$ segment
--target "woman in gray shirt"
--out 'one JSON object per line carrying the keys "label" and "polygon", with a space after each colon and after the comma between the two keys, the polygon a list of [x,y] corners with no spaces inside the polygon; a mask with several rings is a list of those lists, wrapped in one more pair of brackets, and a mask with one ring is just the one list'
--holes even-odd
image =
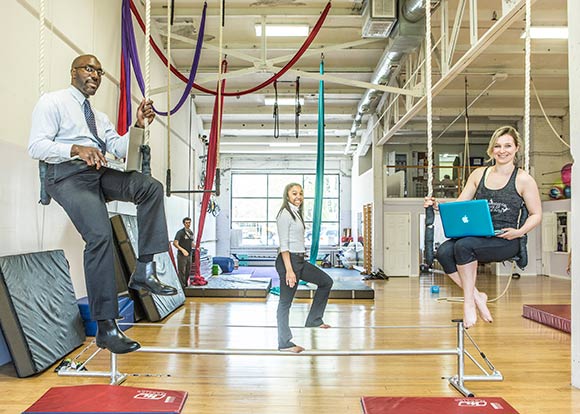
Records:
{"label": "woman in gray shirt", "polygon": [[318,286],[312,305],[305,324],[306,327],[317,327],[325,329],[330,328],[322,319],[328,300],[333,281],[328,275],[319,268],[309,263],[305,258],[305,249],[304,236],[305,228],[303,218],[303,202],[304,198],[302,186],[296,183],[290,183],[284,188],[283,201],[277,217],[277,225],[280,247],[280,252],[276,260],[276,269],[280,277],[280,299],[277,311],[278,331],[278,347],[280,351],[299,353],[305,349],[291,342],[292,334],[289,325],[289,311],[300,280],[304,280]]}

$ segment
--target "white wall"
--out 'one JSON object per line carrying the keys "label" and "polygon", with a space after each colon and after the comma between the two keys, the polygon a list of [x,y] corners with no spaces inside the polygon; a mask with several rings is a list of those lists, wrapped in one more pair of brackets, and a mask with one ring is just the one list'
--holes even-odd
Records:
{"label": "white wall", "polygon": [[[3,160],[0,178],[0,256],[53,249],[64,249],[71,266],[71,273],[77,296],[86,295],[82,266],[83,242],[62,209],[54,201],[46,208],[38,204],[38,182],[37,163],[29,158],[26,151],[32,110],[39,96],[39,71],[38,20],[23,5],[28,4],[37,10],[39,1],[3,0],[0,4],[0,14],[6,18],[0,28],[0,35],[4,40],[0,45],[0,53],[3,58],[0,92],[3,104],[3,121],[0,125],[0,150]],[[117,112],[120,47],[120,26],[121,2],[117,0],[56,0],[46,2],[46,18],[73,43],[72,47],[46,29],[45,70],[44,77],[47,91],[65,88],[70,84],[69,64],[80,53],[90,53],[97,56],[108,73],[94,99],[94,106],[107,114],[115,124]],[[171,148],[174,189],[187,187],[188,171],[187,143],[189,123],[189,103],[171,119],[173,133]],[[151,129],[152,167],[154,176],[165,184],[165,172],[167,168],[167,138],[162,117],[158,117]],[[181,226],[181,220],[191,207],[186,198],[171,196],[166,203],[170,234]],[[152,88],[166,84],[166,69],[152,51],[151,56],[151,70]],[[152,96],[160,110],[165,110],[166,95]],[[144,42],[142,33],[138,31],[136,36],[142,60]],[[195,127],[192,140],[199,153],[200,146]],[[141,95],[135,82],[133,82],[134,99],[140,99]],[[126,207],[115,204],[111,209],[127,211]],[[177,102],[180,91],[175,91],[172,101]],[[191,105],[194,117],[195,107]]]}

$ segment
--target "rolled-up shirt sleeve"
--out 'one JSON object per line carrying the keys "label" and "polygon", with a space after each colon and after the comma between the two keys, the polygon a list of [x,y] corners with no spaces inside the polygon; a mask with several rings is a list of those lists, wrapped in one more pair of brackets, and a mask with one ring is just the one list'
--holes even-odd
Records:
{"label": "rolled-up shirt sleeve", "polygon": [[283,210],[279,215],[277,219],[277,227],[280,246],[280,251],[282,252],[286,251],[290,251],[290,227],[292,219],[287,211]]}
{"label": "rolled-up shirt sleeve", "polygon": [[71,159],[71,150],[72,144],[56,142],[54,140],[59,131],[60,115],[57,104],[52,99],[50,95],[43,95],[39,100],[34,109],[32,115],[32,124],[29,139],[28,151],[30,156],[35,159],[53,163],[63,162]]}

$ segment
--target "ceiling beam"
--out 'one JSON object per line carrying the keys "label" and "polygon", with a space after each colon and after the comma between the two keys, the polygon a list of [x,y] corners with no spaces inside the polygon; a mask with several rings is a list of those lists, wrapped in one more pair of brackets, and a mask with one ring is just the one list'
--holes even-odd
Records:
{"label": "ceiling beam", "polygon": [[[310,7],[306,6],[294,7],[232,7],[228,6],[226,10],[226,19],[231,18],[245,18],[254,17],[258,18],[263,16],[272,17],[282,17],[285,19],[309,17],[318,18],[325,7]],[[174,17],[199,19],[202,9],[199,4],[195,7],[174,7]],[[331,10],[331,16],[344,16],[357,17],[361,18],[361,12],[350,6],[341,7],[334,4]],[[150,8],[152,18],[166,19],[167,15],[167,6],[154,6]],[[220,10],[216,7],[207,7],[206,16],[211,18],[216,17],[220,17]]]}

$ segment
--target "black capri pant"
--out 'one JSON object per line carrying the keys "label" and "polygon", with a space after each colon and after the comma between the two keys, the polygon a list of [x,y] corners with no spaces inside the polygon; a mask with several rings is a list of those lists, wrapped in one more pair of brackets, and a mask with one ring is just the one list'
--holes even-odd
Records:
{"label": "black capri pant", "polygon": [[446,274],[457,273],[457,265],[464,265],[476,261],[485,263],[490,262],[500,262],[511,258],[515,256],[519,253],[519,239],[508,240],[496,237],[465,237],[463,238],[446,240],[437,250],[437,259],[442,266]]}

